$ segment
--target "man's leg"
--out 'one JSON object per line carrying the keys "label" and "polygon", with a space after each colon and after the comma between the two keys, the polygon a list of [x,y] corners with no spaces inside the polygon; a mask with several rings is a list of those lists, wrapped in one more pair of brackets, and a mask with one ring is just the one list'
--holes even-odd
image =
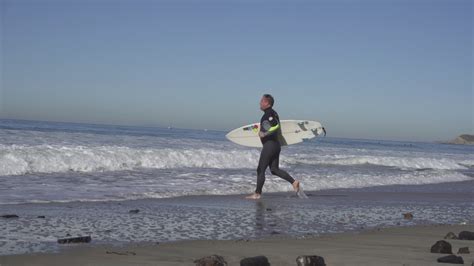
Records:
{"label": "man's leg", "polygon": [[267,143],[263,146],[262,151],[260,156],[259,163],[257,169],[257,186],[255,192],[255,193],[260,194],[262,194],[262,190],[265,180],[265,173],[266,169],[270,164],[271,160],[273,156],[271,146]]}
{"label": "man's leg", "polygon": [[291,183],[292,184],[295,180],[285,171],[279,168],[279,154],[271,161],[270,168],[272,174],[278,176],[283,179]]}
{"label": "man's leg", "polygon": [[298,192],[300,183],[292,177],[285,171],[279,168],[279,157],[280,151],[279,149],[275,156],[270,163],[270,169],[272,174],[278,176],[292,184],[295,191]]}

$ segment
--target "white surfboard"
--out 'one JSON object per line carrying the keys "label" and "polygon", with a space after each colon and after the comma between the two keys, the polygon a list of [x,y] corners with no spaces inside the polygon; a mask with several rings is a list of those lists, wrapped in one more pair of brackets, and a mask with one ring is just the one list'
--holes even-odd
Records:
{"label": "white surfboard", "polygon": [[[299,143],[306,139],[311,139],[324,133],[325,136],[325,129],[319,122],[306,120],[281,120],[280,122],[282,134],[279,136],[279,140],[282,146]],[[261,141],[258,135],[260,123],[254,123],[240,127],[229,132],[226,136],[227,139],[237,144],[249,147],[262,147]]]}

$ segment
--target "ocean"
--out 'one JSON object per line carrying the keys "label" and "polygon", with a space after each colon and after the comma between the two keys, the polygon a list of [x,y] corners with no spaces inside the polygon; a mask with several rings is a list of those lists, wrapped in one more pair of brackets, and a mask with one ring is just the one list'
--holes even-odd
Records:
{"label": "ocean", "polygon": [[[224,195],[253,193],[260,149],[241,147],[225,139],[226,132],[221,131],[99,125],[8,120],[0,120],[0,204],[90,201],[117,201],[134,199],[165,198],[194,195]],[[343,188],[360,188],[391,185],[418,185],[472,180],[474,173],[474,147],[423,142],[347,139],[328,137],[319,137],[313,140],[282,148],[280,165],[303,184],[305,191],[312,191]],[[267,178],[263,193],[292,191],[291,185],[279,178],[271,175],[267,169]]]}
{"label": "ocean", "polygon": [[[348,139],[329,137],[319,137],[303,143],[281,148],[280,166],[301,182],[309,198],[299,200],[289,183],[267,172],[262,199],[257,201],[243,199],[243,195],[252,193],[255,189],[259,149],[242,147],[228,141],[222,131],[98,125],[7,120],[0,120],[0,215],[15,214],[18,218],[0,218],[0,255],[19,254],[37,252],[56,252],[74,245],[58,245],[57,239],[78,236],[91,236],[93,244],[126,245],[130,243],[152,243],[198,239],[217,239],[238,240],[279,236],[300,237],[385,227],[433,224],[474,224],[474,147],[424,142]],[[404,219],[403,213],[413,213],[413,219]]]}

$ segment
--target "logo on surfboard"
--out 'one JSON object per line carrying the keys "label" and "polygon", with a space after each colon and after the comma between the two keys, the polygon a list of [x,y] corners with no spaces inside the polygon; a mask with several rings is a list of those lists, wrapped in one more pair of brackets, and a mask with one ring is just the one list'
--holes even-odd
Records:
{"label": "logo on surfboard", "polygon": [[255,132],[258,132],[259,125],[258,124],[254,124],[254,125],[247,127],[243,128],[244,131],[251,131],[251,130]]}

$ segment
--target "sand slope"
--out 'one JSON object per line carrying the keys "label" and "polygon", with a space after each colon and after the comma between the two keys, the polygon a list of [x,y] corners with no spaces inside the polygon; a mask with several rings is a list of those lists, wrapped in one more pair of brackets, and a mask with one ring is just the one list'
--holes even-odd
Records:
{"label": "sand slope", "polygon": [[[278,237],[258,240],[208,241],[185,241],[161,244],[155,244],[139,245],[133,244],[120,248],[108,246],[77,246],[57,254],[31,254],[6,256],[0,257],[0,265],[7,265],[194,265],[193,260],[205,256],[215,254],[223,256],[230,265],[239,265],[240,259],[251,256],[264,255],[268,257],[271,265],[296,265],[295,259],[299,255],[319,255],[324,257],[327,265],[450,265],[437,263],[435,259],[445,255],[430,253],[430,248],[436,241],[441,240],[447,233],[451,231],[457,234],[461,231],[474,231],[474,225],[435,225],[431,226],[399,227],[384,229],[375,229],[358,233],[350,233],[332,234],[302,239],[297,239],[286,237]],[[462,254],[466,265],[471,265],[474,261],[474,241],[446,240],[452,244],[454,254],[461,247],[468,247],[472,254]],[[127,255],[107,254],[107,251],[120,252],[135,252]]]}

